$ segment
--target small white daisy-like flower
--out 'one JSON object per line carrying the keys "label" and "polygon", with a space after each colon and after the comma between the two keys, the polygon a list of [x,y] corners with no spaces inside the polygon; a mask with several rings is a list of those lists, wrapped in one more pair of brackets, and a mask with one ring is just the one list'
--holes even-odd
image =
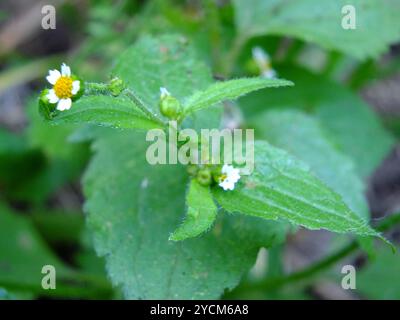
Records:
{"label": "small white daisy-like flower", "polygon": [[63,63],[61,66],[61,72],[57,70],[49,70],[49,74],[46,78],[49,83],[53,85],[53,88],[48,91],[47,97],[50,103],[54,104],[57,103],[57,110],[62,111],[70,109],[72,102],[71,98],[79,92],[80,88],[80,80],[73,80],[71,76],[71,72],[70,67]]}
{"label": "small white daisy-like flower", "polygon": [[268,64],[270,61],[269,55],[260,47],[257,46],[252,48],[252,55],[254,60],[259,64]]}
{"label": "small white daisy-like flower", "polygon": [[240,173],[239,175],[240,170],[235,168],[231,165],[224,164],[222,168],[220,177],[219,178],[219,186],[223,188],[225,191],[228,190],[233,190],[235,186],[235,184],[239,181],[240,177]]}
{"label": "small white daisy-like flower", "polygon": [[168,90],[164,87],[160,87],[160,98],[163,99],[168,96],[170,96],[170,94]]}
{"label": "small white daisy-like flower", "polygon": [[254,47],[252,50],[252,55],[254,60],[258,66],[261,72],[261,76],[268,79],[272,79],[276,78],[276,71],[272,68],[269,55],[260,47]]}

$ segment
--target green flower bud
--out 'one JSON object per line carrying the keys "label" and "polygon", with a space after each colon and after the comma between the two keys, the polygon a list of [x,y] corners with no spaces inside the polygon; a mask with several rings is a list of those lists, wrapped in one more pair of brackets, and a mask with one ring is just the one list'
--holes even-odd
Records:
{"label": "green flower bud", "polygon": [[198,171],[197,176],[197,180],[201,185],[206,186],[207,186],[211,185],[212,181],[212,176],[211,171],[207,168],[206,168]]}
{"label": "green flower bud", "polygon": [[191,164],[190,163],[187,167],[187,171],[190,176],[195,177],[197,174],[199,170],[198,166]]}
{"label": "green flower bud", "polygon": [[125,84],[122,79],[118,78],[119,77],[114,77],[110,82],[108,86],[108,88],[113,96],[118,96],[125,88],[126,87]]}
{"label": "green flower bud", "polygon": [[260,71],[259,67],[253,59],[249,59],[245,64],[245,68],[246,72],[254,76],[259,75]]}
{"label": "green flower bud", "polygon": [[39,103],[48,104],[49,104],[49,100],[48,100],[47,96],[49,92],[49,89],[45,88],[47,89],[42,90],[39,96]]}
{"label": "green flower bud", "polygon": [[70,98],[74,101],[78,100],[84,93],[85,91],[85,85],[84,81],[83,81],[78,77],[76,75],[72,74],[71,77],[73,81],[77,80],[81,83],[79,83],[80,87],[78,92],[76,92],[78,93],[74,95]]}
{"label": "green flower bud", "polygon": [[40,115],[47,120],[51,119],[51,112],[54,111],[55,105],[50,103],[47,97],[47,95],[49,92],[49,90],[47,89],[43,89],[41,93],[38,100],[39,110]]}
{"label": "green flower bud", "polygon": [[178,119],[179,116],[181,112],[181,105],[178,99],[177,99],[169,94],[169,93],[165,88],[161,88],[160,105],[159,103],[160,112],[165,116],[170,119]]}

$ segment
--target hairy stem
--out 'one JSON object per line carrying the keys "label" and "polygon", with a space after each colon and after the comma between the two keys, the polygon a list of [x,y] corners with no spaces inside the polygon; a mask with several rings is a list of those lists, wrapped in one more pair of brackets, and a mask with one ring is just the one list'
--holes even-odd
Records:
{"label": "hairy stem", "polygon": [[[131,100],[134,104],[136,106],[150,119],[159,124],[164,128],[165,124],[162,119],[161,119],[146,106],[141,100],[132,90],[128,89],[124,89],[121,93]],[[85,95],[112,95],[111,90],[110,92],[109,84],[101,83],[96,83],[87,82],[85,85]]]}
{"label": "hairy stem", "polygon": [[88,95],[97,95],[102,94],[107,95],[111,95],[111,93],[109,89],[107,84],[101,83],[86,82],[85,85],[85,94]]}
{"label": "hairy stem", "polygon": [[157,123],[165,127],[165,123],[154,113],[141,101],[139,97],[134,94],[134,92],[129,89],[124,89],[123,94],[127,96],[141,111],[151,119]]}

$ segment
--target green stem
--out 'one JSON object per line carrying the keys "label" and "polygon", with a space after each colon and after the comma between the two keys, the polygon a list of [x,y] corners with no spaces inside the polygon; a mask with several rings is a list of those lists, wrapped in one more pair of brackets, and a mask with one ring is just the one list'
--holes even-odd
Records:
{"label": "green stem", "polygon": [[164,127],[165,123],[142,102],[139,97],[134,94],[134,92],[129,89],[124,89],[123,94],[127,96],[139,109],[151,119],[157,123]]}
{"label": "green stem", "polygon": [[242,34],[242,35],[237,36],[229,53],[226,57],[225,59],[225,63],[223,67],[224,74],[227,76],[232,74],[233,69],[235,64],[243,47],[247,40],[247,36],[246,36]]}
{"label": "green stem", "polygon": [[[307,267],[302,270],[292,273],[286,276],[272,278],[268,278],[258,283],[247,284],[239,287],[242,289],[250,289],[269,290],[278,288],[290,283],[292,283],[309,278],[316,275],[318,273],[327,269],[352,253],[359,249],[359,241],[352,241],[352,242],[336,252]],[[400,223],[400,213],[397,213],[386,218],[375,228],[381,232],[388,230],[393,226]]]}
{"label": "green stem", "polygon": [[212,44],[211,49],[212,51],[213,69],[219,72],[218,68],[222,65],[221,62],[221,31],[219,14],[217,5],[215,0],[206,0],[204,5],[206,10],[205,9],[207,19],[209,23],[208,24],[209,39],[211,44]]}
{"label": "green stem", "polygon": [[322,70],[324,75],[329,76],[331,76],[334,72],[340,62],[342,58],[342,56],[341,54],[336,52],[331,52],[333,53],[328,54],[326,63]]}
{"label": "green stem", "polygon": [[94,95],[101,94],[110,95],[111,93],[109,89],[108,84],[100,83],[85,82],[85,94],[90,95]]}

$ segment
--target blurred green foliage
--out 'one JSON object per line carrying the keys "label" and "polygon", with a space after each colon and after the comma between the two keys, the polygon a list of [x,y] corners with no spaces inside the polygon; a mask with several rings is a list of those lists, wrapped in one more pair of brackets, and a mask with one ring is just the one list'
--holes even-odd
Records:
{"label": "blurred green foliage", "polygon": [[[355,1],[359,16],[359,32],[342,30],[340,26],[342,0],[325,3],[316,0],[298,1],[213,1],[154,0],[144,1],[105,1],[92,1],[83,9],[73,4],[66,4],[57,9],[74,40],[69,50],[56,57],[50,56],[43,59],[17,49],[2,56],[0,80],[2,94],[25,82],[34,80],[24,104],[28,125],[21,131],[0,128],[0,299],[32,299],[46,296],[62,298],[133,298],[169,297],[216,298],[227,288],[234,288],[245,271],[253,265],[259,246],[283,248],[286,233],[298,230],[280,223],[228,216],[220,219],[214,230],[203,238],[187,240],[176,247],[154,240],[154,234],[169,235],[183,214],[184,198],[170,200],[171,193],[165,193],[165,188],[176,194],[185,194],[184,179],[179,170],[168,172],[151,171],[142,164],[129,162],[143,147],[129,148],[131,142],[140,138],[135,134],[116,132],[102,127],[67,125],[52,126],[42,120],[37,111],[38,88],[45,87],[45,70],[57,67],[60,61],[67,61],[76,73],[91,81],[108,81],[116,73],[143,93],[147,92],[146,100],[156,107],[158,96],[153,94],[162,84],[186,97],[211,82],[212,76],[201,63],[208,66],[217,78],[259,75],[252,62],[251,49],[258,45],[270,53],[273,67],[281,77],[293,81],[296,87],[259,91],[240,99],[233,107],[241,116],[239,126],[256,128],[256,135],[300,158],[322,181],[341,195],[348,206],[365,219],[370,216],[364,192],[369,178],[399,139],[399,118],[380,118],[358,95],[358,91],[372,81],[386,78],[400,71],[400,57],[394,54],[385,60],[381,58],[390,45],[400,41],[400,28],[396,13],[399,9],[396,1]],[[236,299],[311,299],[310,290],[320,278],[333,279],[328,275],[310,276],[271,289],[258,285],[268,279],[287,275],[282,266],[283,252],[269,255],[268,272],[259,280],[245,275],[241,286],[225,295]],[[399,299],[399,256],[377,245],[375,259],[368,257],[357,278],[358,293],[362,298],[381,299]],[[193,52],[182,55],[173,63],[160,60],[157,40],[165,34],[180,35],[190,42]],[[186,125],[198,128],[218,126],[222,108],[213,108],[187,120]],[[42,267],[47,264],[55,265],[58,279],[56,291],[41,289]],[[149,170],[148,181],[159,181],[158,173],[165,180],[163,189],[150,184],[150,189],[133,199],[143,180],[136,172]],[[90,168],[85,177],[85,194],[89,201],[84,208],[79,182],[90,162]],[[114,171],[116,164],[137,170],[124,174]],[[197,72],[190,82],[180,75],[189,69]],[[0,11],[0,23],[8,22],[8,13]],[[223,238],[218,233],[218,226],[228,224]],[[83,210],[89,211],[89,229],[85,225]],[[107,262],[95,255],[93,241],[99,255],[110,257]],[[140,219],[135,220],[133,212],[139,207],[141,211]],[[131,58],[115,60],[123,52]],[[340,236],[338,241],[348,243],[348,237]],[[91,147],[98,151],[91,161]],[[147,279],[156,279],[156,283],[144,283]],[[132,53],[131,45],[140,43]],[[147,230],[142,223],[151,225]],[[144,200],[152,204],[145,207]]]}

